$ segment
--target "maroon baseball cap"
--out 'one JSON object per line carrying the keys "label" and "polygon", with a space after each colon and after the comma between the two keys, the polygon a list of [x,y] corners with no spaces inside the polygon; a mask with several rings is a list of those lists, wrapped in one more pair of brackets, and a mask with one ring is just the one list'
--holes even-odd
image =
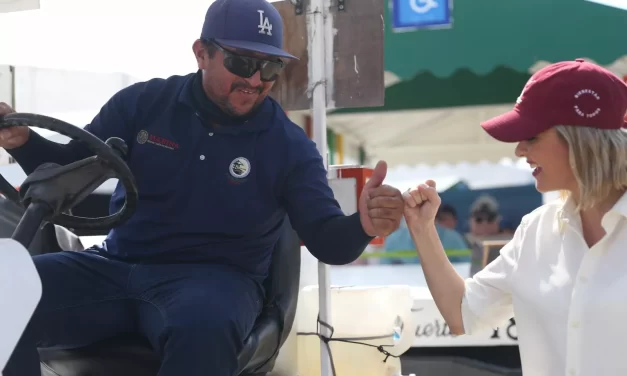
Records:
{"label": "maroon baseball cap", "polygon": [[574,61],[565,61],[552,64],[536,72],[529,80],[517,100],[513,110],[482,123],[482,127],[489,135],[502,142],[518,142],[532,138],[556,125],[583,126],[605,129],[619,129],[627,126],[627,85],[619,78],[603,67],[587,62],[581,58]]}

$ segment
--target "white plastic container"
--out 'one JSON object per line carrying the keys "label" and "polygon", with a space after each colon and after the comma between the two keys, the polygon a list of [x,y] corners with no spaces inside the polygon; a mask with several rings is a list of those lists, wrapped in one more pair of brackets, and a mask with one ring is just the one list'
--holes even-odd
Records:
{"label": "white plastic container", "polygon": [[[294,376],[298,375],[298,364],[297,337],[296,333],[298,329],[298,311],[297,313],[290,334],[281,348],[276,360],[273,370],[267,376]],[[299,292],[305,287],[317,283],[318,279],[318,261],[307,249],[304,245],[301,249],[301,256]],[[299,305],[302,298],[299,293]]]}
{"label": "white plastic container", "polygon": [[[413,303],[409,286],[399,285],[390,286],[359,286],[341,287],[335,286],[331,288],[331,324],[334,329],[333,338],[340,338],[375,346],[365,346],[360,344],[330,341],[331,352],[337,376],[396,376],[401,374],[400,359],[391,356],[384,362],[386,356],[375,347],[383,345],[384,350],[399,357],[413,345],[415,328],[412,318],[411,310]],[[309,333],[317,333],[318,301],[318,286],[309,286],[302,289],[297,313],[298,317],[298,366],[299,376],[320,376],[320,340],[318,336],[304,334]]]}

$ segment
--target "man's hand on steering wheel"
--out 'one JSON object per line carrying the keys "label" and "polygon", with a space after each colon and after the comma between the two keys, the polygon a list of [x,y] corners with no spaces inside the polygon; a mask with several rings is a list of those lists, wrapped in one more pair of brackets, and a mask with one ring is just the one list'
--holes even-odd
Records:
{"label": "man's hand on steering wheel", "polygon": [[[19,147],[25,144],[29,137],[30,131],[27,126],[18,126],[5,129],[0,129],[0,147],[8,150]],[[0,102],[0,119],[5,115],[15,112],[9,105],[3,102]]]}
{"label": "man's hand on steering wheel", "polygon": [[[127,221],[135,210],[138,198],[137,186],[131,170],[124,160],[128,151],[128,147],[123,139],[115,137],[102,140],[87,130],[53,118],[37,114],[17,113],[4,103],[0,103],[0,147],[11,149],[24,145],[30,136],[30,127],[37,127],[53,131],[83,143],[94,155],[90,157],[63,165],[55,163],[44,163],[28,175],[22,184],[19,191],[0,174],[0,193],[17,204],[31,209],[31,203],[37,203],[32,210],[47,209],[43,219],[62,226],[79,229],[110,229]],[[78,204],[108,179],[118,178],[125,190],[125,201],[122,207],[117,213],[102,218],[84,218],[66,214],[67,211]]]}

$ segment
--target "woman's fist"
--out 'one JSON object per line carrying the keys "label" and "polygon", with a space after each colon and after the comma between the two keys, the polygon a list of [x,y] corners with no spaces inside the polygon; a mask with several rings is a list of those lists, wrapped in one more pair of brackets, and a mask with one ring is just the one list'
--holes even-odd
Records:
{"label": "woman's fist", "polygon": [[428,224],[433,224],[439,207],[441,202],[441,199],[436,189],[435,181],[431,180],[427,180],[424,184],[419,185],[416,189],[409,190],[403,194],[405,204],[404,213],[408,225],[415,224],[419,225]]}

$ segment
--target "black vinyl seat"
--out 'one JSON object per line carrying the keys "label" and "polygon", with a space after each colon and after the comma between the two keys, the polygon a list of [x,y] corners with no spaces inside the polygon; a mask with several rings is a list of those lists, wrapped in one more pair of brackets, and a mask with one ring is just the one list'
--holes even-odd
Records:
{"label": "black vinyl seat", "polygon": [[[243,350],[239,355],[239,376],[257,376],[264,375],[273,369],[279,350],[287,338],[294,322],[299,291],[300,271],[300,241],[286,216],[283,226],[282,234],[273,252],[269,276],[265,282],[266,298],[263,309],[245,343]],[[84,347],[75,349],[40,349],[42,376],[156,376],[160,366],[160,359],[147,341],[138,335],[113,338]],[[39,234],[44,238],[42,244],[49,242],[58,244],[54,231]],[[31,247],[33,254],[48,253]],[[6,226],[10,221],[4,220],[0,226]],[[18,226],[16,221],[12,226]]]}

